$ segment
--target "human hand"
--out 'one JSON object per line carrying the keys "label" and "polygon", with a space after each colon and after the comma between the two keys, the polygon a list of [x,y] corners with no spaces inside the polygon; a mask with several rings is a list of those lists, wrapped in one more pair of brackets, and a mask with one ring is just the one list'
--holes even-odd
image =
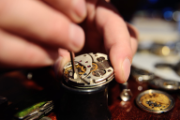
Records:
{"label": "human hand", "polygon": [[76,52],[82,48],[84,44],[84,33],[81,27],[76,24],[82,22],[86,16],[86,6],[84,0],[40,0],[14,0],[16,1],[8,0],[0,0],[0,68],[12,68],[33,67],[37,67],[41,66],[52,65],[54,61],[58,56],[58,51],[57,53],[59,47],[70,50]]}
{"label": "human hand", "polygon": [[[1,67],[35,67],[49,65],[53,64],[57,56],[57,51],[58,47],[70,50],[76,52],[80,50],[83,46],[84,42],[84,33],[82,29],[74,23],[80,23],[85,18],[87,13],[87,17],[82,25],[85,31],[87,40],[85,47],[87,52],[105,52],[109,54],[111,62],[114,68],[116,76],[116,80],[120,82],[124,82],[129,74],[130,66],[126,64],[124,68],[122,64],[124,59],[129,63],[127,59],[132,60],[132,57],[136,50],[137,44],[136,37],[130,36],[126,25],[122,19],[115,11],[113,7],[102,0],[65,0],[67,1],[60,0],[54,1],[50,0],[34,1],[28,1],[18,0],[16,1],[4,0],[0,2],[0,18],[0,63]],[[62,69],[63,65],[69,60],[69,56],[68,52],[61,49],[60,52],[61,60],[60,68]],[[135,34],[134,30],[130,27],[130,31]],[[102,46],[103,38],[104,40],[104,46]]]}
{"label": "human hand", "polygon": [[[133,56],[135,54],[137,47],[137,31],[130,25],[125,23],[123,19],[119,15],[114,8],[114,7],[107,3],[103,0],[86,0],[87,10],[87,15],[86,20],[81,24],[84,29],[86,37],[86,42],[83,51],[84,52],[88,53],[89,52],[103,52],[108,54],[113,67],[115,72],[115,77],[117,81],[121,83],[125,82],[128,78],[130,73],[130,67]],[[58,66],[60,69],[61,74],[62,72],[63,66],[70,60],[68,51],[61,49],[60,52],[60,56],[59,61],[60,65]]]}

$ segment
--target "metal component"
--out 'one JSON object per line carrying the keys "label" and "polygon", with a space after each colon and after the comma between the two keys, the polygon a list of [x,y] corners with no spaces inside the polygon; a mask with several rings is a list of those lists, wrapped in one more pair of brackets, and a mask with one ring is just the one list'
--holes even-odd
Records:
{"label": "metal component", "polygon": [[120,98],[124,101],[129,101],[132,96],[132,93],[130,89],[123,89],[123,90],[120,95]]}
{"label": "metal component", "polygon": [[105,60],[105,58],[103,57],[98,57],[97,60],[99,62],[101,62]]}
{"label": "metal component", "polygon": [[154,74],[148,71],[142,69],[134,68],[133,66],[131,74],[134,79],[138,82],[139,82],[139,83],[148,81],[153,79],[154,78]]}
{"label": "metal component", "polygon": [[180,50],[179,47],[180,49],[179,44],[180,46],[179,42],[180,43],[179,41],[175,42],[159,43],[154,42],[150,41],[143,41],[145,42],[140,42],[138,47],[138,51],[143,51],[150,52],[157,55],[167,57],[165,56],[175,55],[179,54]]}
{"label": "metal component", "polygon": [[[71,59],[71,62],[73,63],[68,63],[64,68],[64,74],[65,82],[66,82],[70,85],[72,85],[79,88],[92,88],[96,87],[101,86],[110,82],[114,77],[114,71],[109,62],[107,58],[107,55],[100,53],[92,54],[94,53],[88,53],[90,54],[85,54],[77,56],[73,59],[76,64],[72,70],[72,65],[74,64]],[[75,71],[77,72],[77,76],[80,76],[76,78],[74,76],[76,75],[72,74],[73,71]],[[74,68],[76,70],[73,70]]]}
{"label": "metal component", "polygon": [[17,113],[16,113],[15,117],[17,117],[19,119],[28,120],[32,120],[40,118],[42,115],[45,115],[51,111],[53,111],[51,110],[55,107],[54,106],[52,101],[49,101],[45,102],[41,102],[32,106],[21,111]]}
{"label": "metal component", "polygon": [[158,63],[154,66],[158,69],[164,69],[169,68],[173,70],[176,74],[180,76],[180,62],[176,63],[178,64],[172,65],[174,64],[164,63]]}
{"label": "metal component", "polygon": [[172,49],[167,45],[155,43],[152,47],[151,50],[151,52],[157,55],[163,56],[167,56],[173,53],[174,50]]}
{"label": "metal component", "polygon": [[70,52],[71,63],[72,65],[73,74],[73,78],[76,79],[78,78],[78,74],[76,70],[74,61],[73,52]]}
{"label": "metal component", "polygon": [[180,89],[180,83],[176,81],[168,80],[160,79],[156,78],[158,79],[154,79],[148,82],[151,87],[158,89],[171,90],[169,91],[176,90]]}
{"label": "metal component", "polygon": [[96,120],[94,119],[103,120],[110,120],[111,118],[110,112],[108,108],[108,83],[114,79],[114,71],[107,58],[107,55],[100,53],[92,54],[94,53],[90,53],[88,54],[84,54],[77,56],[74,58],[75,66],[75,70],[76,70],[79,77],[78,79],[74,79],[72,72],[73,72],[71,63],[69,62],[64,68],[64,75],[63,73],[64,78],[61,82],[60,87],[60,91],[59,93],[62,99],[58,100],[58,103],[59,107],[57,107],[58,111],[58,118],[62,119],[63,120]]}
{"label": "metal component", "polygon": [[167,112],[173,108],[175,104],[175,102],[173,98],[168,94],[164,92],[156,90],[147,90],[143,92],[138,95],[136,99],[136,103],[139,107],[145,111],[158,114],[162,113]]}

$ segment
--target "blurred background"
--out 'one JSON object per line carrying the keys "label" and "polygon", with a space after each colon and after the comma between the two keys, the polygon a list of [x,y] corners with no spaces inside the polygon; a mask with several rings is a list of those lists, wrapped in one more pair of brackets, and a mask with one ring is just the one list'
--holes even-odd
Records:
{"label": "blurred background", "polygon": [[[118,10],[125,20],[131,24],[132,24],[138,29],[139,33],[139,44],[138,51],[135,56],[133,60],[133,67],[142,69],[154,73],[155,75],[164,79],[179,81],[180,82],[179,72],[180,68],[179,62],[180,60],[180,5],[180,1],[178,0],[111,0],[110,2],[115,5]],[[159,64],[161,64],[161,67],[155,67]],[[171,66],[176,66],[176,69],[175,67]]]}

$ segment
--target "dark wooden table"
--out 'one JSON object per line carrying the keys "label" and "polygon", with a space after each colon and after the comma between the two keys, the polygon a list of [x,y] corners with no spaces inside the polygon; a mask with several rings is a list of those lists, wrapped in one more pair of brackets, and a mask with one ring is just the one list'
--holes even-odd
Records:
{"label": "dark wooden table", "polygon": [[[112,120],[179,120],[180,118],[180,100],[178,96],[179,93],[180,95],[179,91],[169,92],[170,96],[171,94],[175,100],[175,107],[170,111],[166,113],[158,114],[149,113],[141,109],[136,105],[135,100],[139,93],[140,93],[145,90],[150,89],[147,83],[139,84],[133,79],[131,77],[128,82],[129,87],[131,90],[133,95],[129,102],[125,102],[121,101],[119,97],[120,92],[120,85],[119,85],[116,83],[111,89],[111,96],[112,102],[109,106],[109,108],[112,114]],[[140,88],[143,90],[138,90],[138,88]]]}
{"label": "dark wooden table", "polygon": [[[19,105],[24,101],[30,101],[34,98],[30,97],[33,96],[37,94],[41,94],[41,93],[47,97],[47,99],[54,99],[54,95],[56,94],[56,87],[58,86],[57,81],[55,78],[55,75],[51,67],[45,67],[47,68],[43,68],[28,70],[15,71],[1,74],[0,77],[0,96],[5,96],[8,100],[8,106],[11,106],[10,109],[14,109],[9,111],[9,113],[14,114],[12,113],[21,108],[17,106]],[[176,120],[180,119],[180,101],[179,97],[180,93],[179,91],[169,92],[174,98],[175,100],[175,107],[170,111],[166,113],[160,114],[155,114],[146,112],[142,110],[135,104],[135,100],[138,94],[143,91],[149,89],[148,85],[146,83],[140,84],[130,77],[129,81],[128,82],[128,86],[131,90],[133,95],[130,101],[125,102],[121,101],[120,97],[119,96],[121,91],[120,84],[119,84],[114,81],[110,83],[109,90],[110,91],[109,98],[109,109],[112,115],[112,120]],[[11,119],[10,114],[3,118],[9,120]],[[32,75],[32,79],[28,79],[27,77],[28,73]],[[138,87],[142,89],[138,90]]]}

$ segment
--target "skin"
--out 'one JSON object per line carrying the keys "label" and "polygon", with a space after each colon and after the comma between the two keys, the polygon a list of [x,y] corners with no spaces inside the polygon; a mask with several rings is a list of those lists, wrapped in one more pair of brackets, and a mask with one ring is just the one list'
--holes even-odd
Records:
{"label": "skin", "polygon": [[40,67],[44,66],[53,65],[56,60],[56,65],[61,75],[63,67],[70,59],[69,55],[68,50],[72,51],[76,53],[78,52],[82,53],[87,52],[103,52],[108,54],[112,65],[114,68],[116,80],[121,83],[125,82],[128,78],[130,70],[130,66],[133,56],[136,51],[137,47],[137,32],[131,25],[127,25],[119,14],[113,6],[103,0],[33,0],[18,0],[14,1],[10,0],[1,0],[0,4],[0,64],[1,68],[25,68]]}

